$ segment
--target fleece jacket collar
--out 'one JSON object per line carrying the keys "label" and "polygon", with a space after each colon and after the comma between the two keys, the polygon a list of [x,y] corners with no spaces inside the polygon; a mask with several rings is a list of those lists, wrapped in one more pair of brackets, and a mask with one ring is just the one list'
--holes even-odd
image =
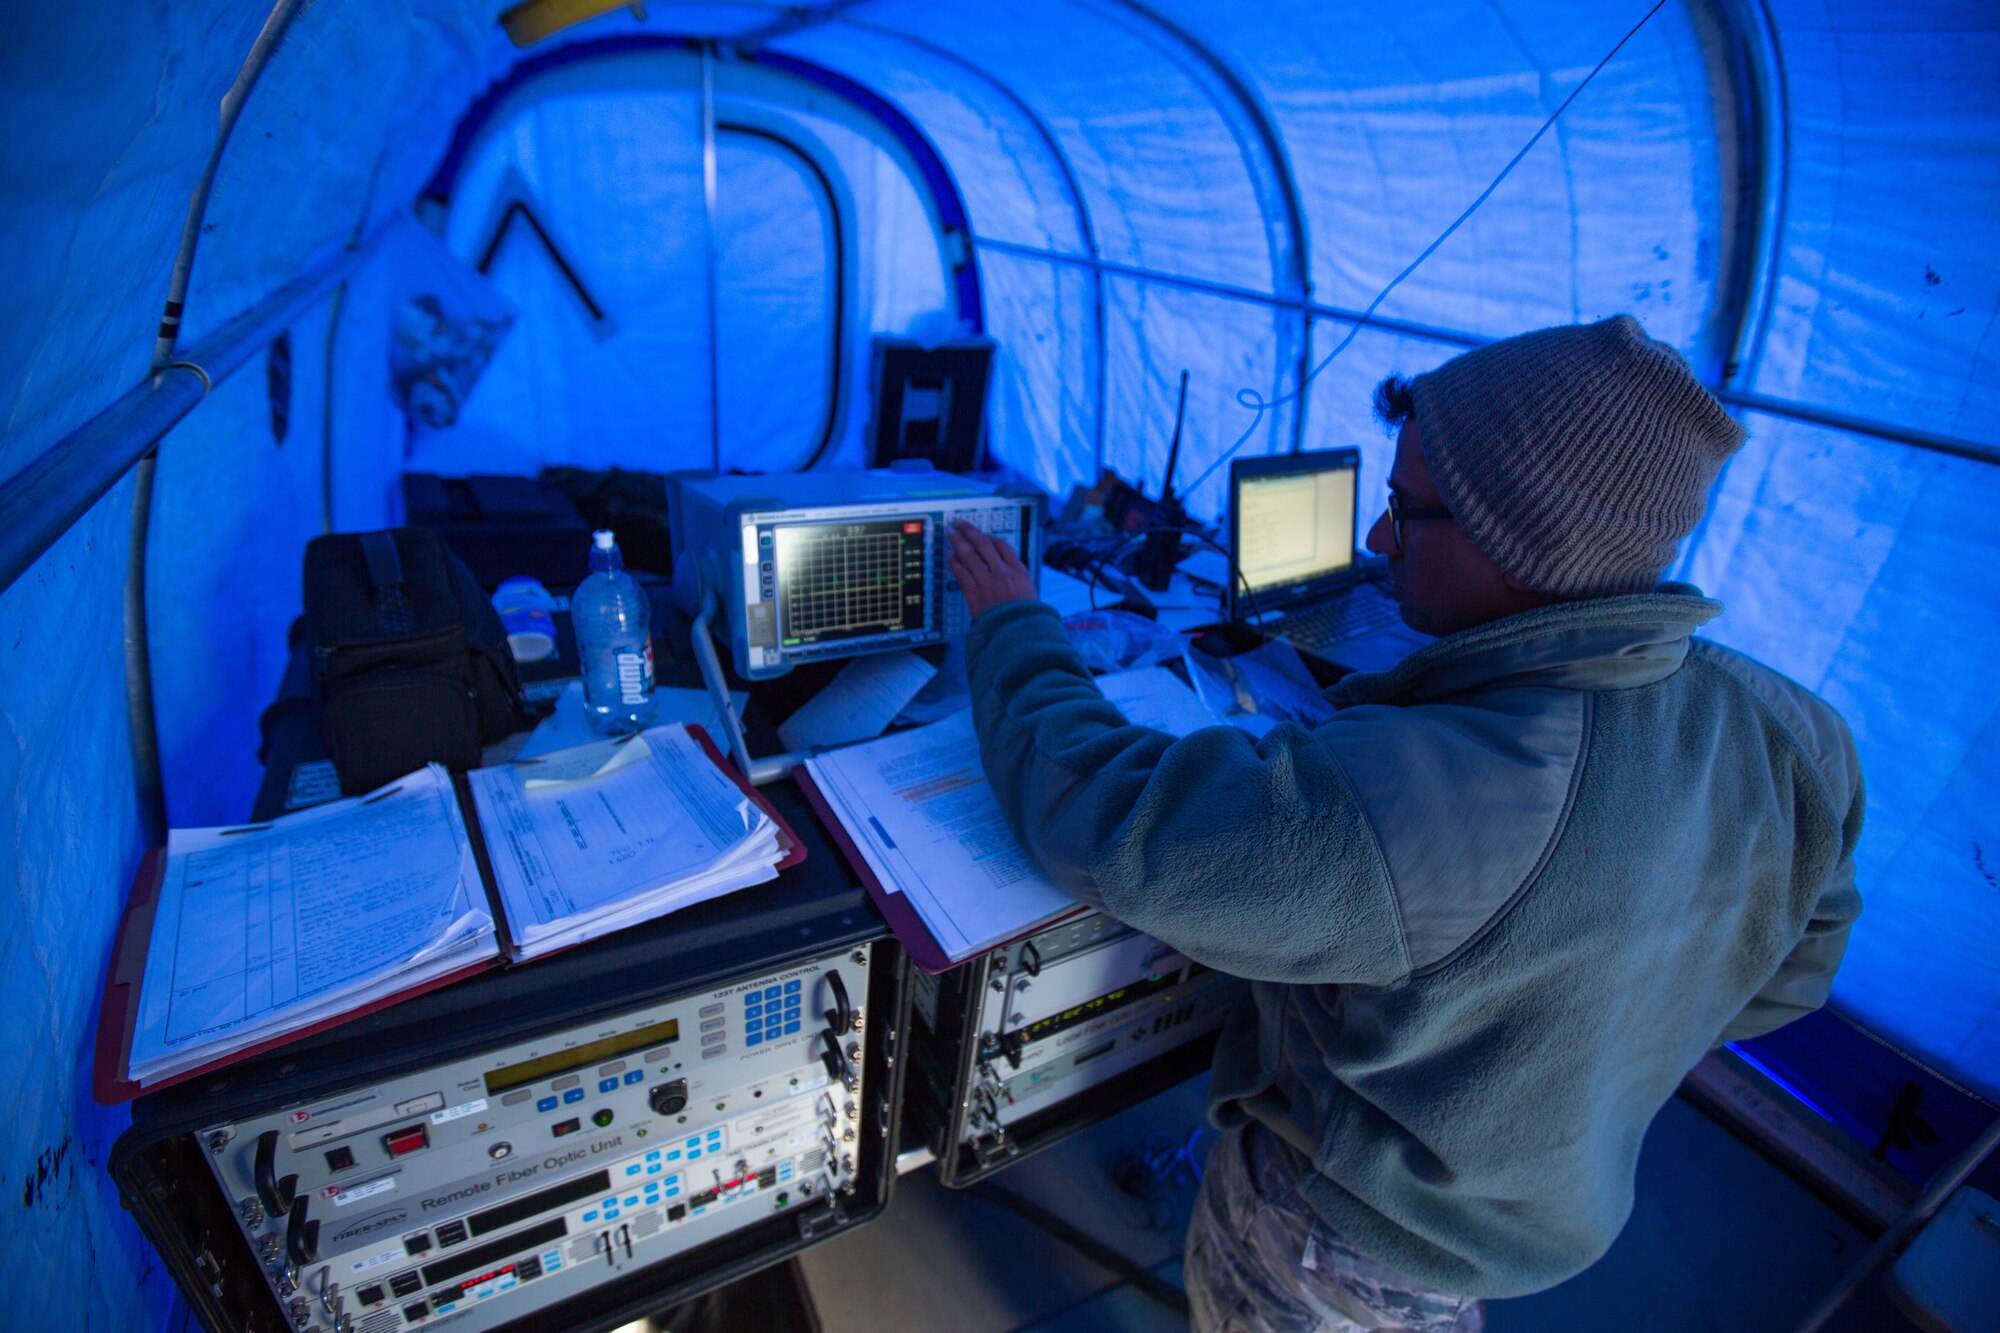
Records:
{"label": "fleece jacket collar", "polygon": [[1662,583],[1655,592],[1560,603],[1476,626],[1425,645],[1387,671],[1349,675],[1326,692],[1336,707],[1375,703],[1421,703],[1477,690],[1514,686],[1599,690],[1632,689],[1662,680],[1680,668],[1695,629],[1722,612],[1721,605],[1685,583]]}

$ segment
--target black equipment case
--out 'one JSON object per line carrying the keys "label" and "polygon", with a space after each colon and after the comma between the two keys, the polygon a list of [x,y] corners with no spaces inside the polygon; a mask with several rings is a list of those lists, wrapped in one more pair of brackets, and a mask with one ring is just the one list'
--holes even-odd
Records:
{"label": "black equipment case", "polygon": [[1207,1070],[1222,1021],[1247,992],[1247,983],[1212,970],[1101,914],[1090,914],[984,954],[942,975],[913,974],[908,1107],[912,1128],[936,1157],[941,1184],[965,1187]]}
{"label": "black equipment case", "polygon": [[[853,1107],[851,1142],[829,1141],[827,1150],[851,1157],[850,1186],[758,1215],[755,1195],[742,1222],[717,1239],[624,1269],[609,1263],[588,1290],[505,1325],[601,1332],[662,1311],[788,1258],[876,1217],[887,1207],[894,1179],[908,1026],[908,961],[791,784],[773,784],[764,793],[807,850],[806,860],[776,879],[517,967],[501,967],[133,1102],[133,1123],[114,1145],[108,1165],[128,1207],[205,1328],[215,1333],[407,1326],[399,1297],[370,1306],[356,1302],[364,1278],[344,1282],[347,1322],[323,1318],[317,1305],[301,1325],[298,1307],[281,1309],[265,1272],[281,1256],[254,1254],[238,1215],[248,1201],[226,1197],[206,1157],[224,1146],[204,1140],[201,1131],[290,1108],[323,1104],[469,1054],[590,1024],[833,957],[852,975],[865,958],[866,992],[852,995],[858,1015],[840,1051],[807,1057],[852,1078],[847,1096],[866,1103]],[[308,709],[272,710],[265,739],[267,774],[252,815],[265,820],[296,806],[300,773],[326,761],[316,720]],[[525,1143],[514,1159],[531,1166],[528,1141],[557,1147],[544,1129]],[[592,1148],[590,1128],[560,1143]],[[695,1032],[676,1047],[697,1062]],[[549,1117],[589,1112],[590,1104],[565,1107]],[[350,1141],[374,1151],[374,1130]],[[340,1217],[319,1199],[315,1216]],[[656,1133],[650,1143],[673,1148],[675,1140]],[[667,1085],[644,1082],[615,1096]],[[299,1300],[312,1294],[302,1271]]]}
{"label": "black equipment case", "polygon": [[429,529],[405,528],[381,532],[325,535],[307,544],[304,574],[305,624],[315,657],[325,743],[346,794],[366,792],[433,762],[461,771],[479,765],[482,746],[497,742],[524,724],[522,685],[499,615],[469,569]]}

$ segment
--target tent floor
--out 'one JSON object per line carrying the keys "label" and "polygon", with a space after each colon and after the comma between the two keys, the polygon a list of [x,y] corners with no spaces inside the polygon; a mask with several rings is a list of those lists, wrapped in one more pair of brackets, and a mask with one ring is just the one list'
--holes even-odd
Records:
{"label": "tent floor", "polygon": [[[1530,1297],[1488,1303],[1490,1333],[1691,1333],[1786,1333],[1867,1246],[1865,1237],[1720,1126],[1677,1097],[1663,1110],[1644,1143],[1634,1215],[1609,1254],[1593,1268],[1565,1284]],[[883,1328],[977,1333],[1179,1333],[1185,1322],[1007,1210],[972,1194],[942,1189],[928,1169],[902,1179],[888,1213],[872,1225],[808,1251],[801,1260],[825,1333],[879,1333]],[[1164,1189],[1148,1209],[1110,1184],[1114,1160],[1141,1149],[1150,1133],[1183,1140],[1203,1119],[1203,1083],[1197,1079],[991,1178],[1178,1285],[1180,1242],[1194,1192],[1188,1187]],[[1896,1333],[1911,1329],[1872,1282],[1828,1326],[1832,1333]]]}

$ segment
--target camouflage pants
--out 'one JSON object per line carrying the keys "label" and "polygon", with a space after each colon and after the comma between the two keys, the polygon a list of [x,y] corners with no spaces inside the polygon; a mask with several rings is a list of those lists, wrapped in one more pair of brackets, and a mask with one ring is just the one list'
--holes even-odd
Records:
{"label": "camouflage pants", "polygon": [[1227,1132],[1212,1150],[1187,1236],[1184,1265],[1193,1333],[1349,1333],[1359,1329],[1388,1333],[1480,1333],[1484,1318],[1478,1300],[1427,1290],[1360,1254],[1313,1213],[1270,1148],[1262,1128]]}

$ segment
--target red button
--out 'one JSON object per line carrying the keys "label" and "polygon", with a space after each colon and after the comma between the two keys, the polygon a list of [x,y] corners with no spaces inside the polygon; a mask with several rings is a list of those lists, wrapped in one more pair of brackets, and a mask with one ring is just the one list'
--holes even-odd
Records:
{"label": "red button", "polygon": [[383,1137],[384,1147],[392,1158],[401,1156],[428,1147],[427,1127],[421,1123],[386,1133]]}

